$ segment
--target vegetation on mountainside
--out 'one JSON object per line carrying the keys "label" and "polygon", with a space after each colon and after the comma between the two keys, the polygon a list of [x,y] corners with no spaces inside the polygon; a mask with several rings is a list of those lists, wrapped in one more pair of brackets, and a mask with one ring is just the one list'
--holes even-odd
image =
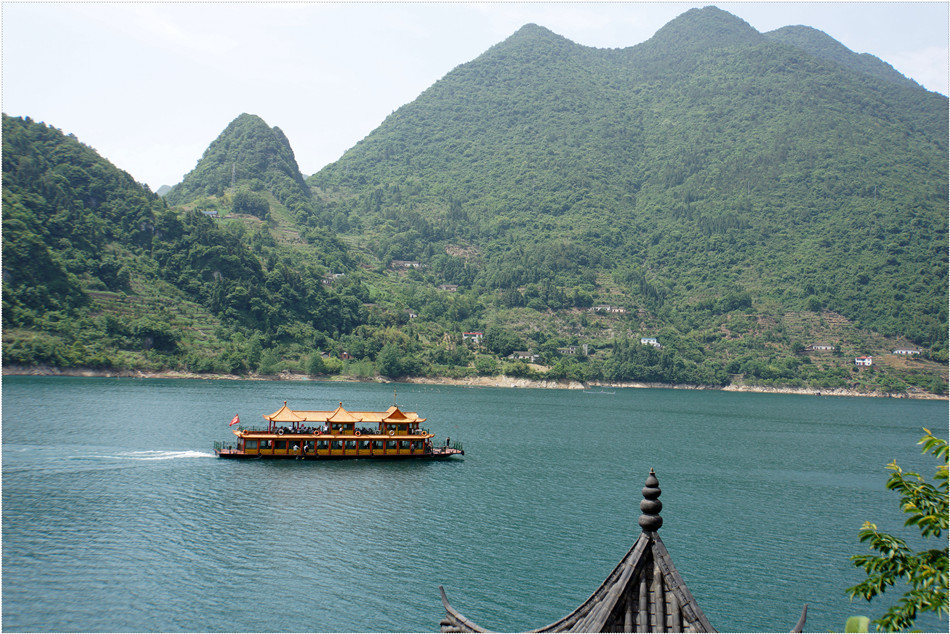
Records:
{"label": "vegetation on mountainside", "polygon": [[[620,50],[591,50],[531,25],[440,80],[414,102],[400,109],[336,163],[307,179],[315,198],[297,196],[302,180],[284,135],[253,115],[241,115],[214,141],[191,174],[161,201],[139,187],[135,192],[151,209],[138,237],[112,236],[85,256],[95,267],[11,283],[14,313],[4,312],[4,363],[83,365],[80,352],[61,363],[23,343],[41,335],[67,348],[82,338],[55,324],[20,317],[28,292],[55,294],[78,323],[88,319],[112,364],[229,372],[472,376],[499,374],[537,378],[873,389],[946,391],[947,99],[889,77],[870,78],[848,58],[835,61],[762,35],[729,14],[714,10],[690,11],[641,46]],[[40,154],[46,172],[61,172],[54,146],[29,149],[32,137],[59,136],[58,143],[82,145],[45,126],[4,118],[4,191],[25,211],[17,249],[42,249],[53,266],[65,258],[43,232],[45,219],[34,216],[34,184],[18,180],[11,153]],[[194,324],[173,326],[181,335],[154,332],[146,351],[131,325],[109,331],[95,320],[132,307],[143,294],[160,295],[172,314],[181,302],[192,302],[214,325],[206,338],[192,339]],[[880,356],[898,347],[921,348],[914,358]],[[853,357],[875,354],[875,366],[857,369]],[[835,345],[833,353],[805,350],[814,342]],[[478,344],[461,335],[475,330],[485,335]],[[93,222],[97,211],[83,207],[82,222]],[[640,345],[643,336],[656,337],[661,347]],[[9,293],[4,260],[4,309]]]}
{"label": "vegetation on mountainside", "polygon": [[[168,210],[162,201],[75,139],[43,124],[3,115],[3,181],[4,225],[3,294],[4,364],[106,367],[179,367],[202,371],[246,372],[257,369],[258,359],[267,349],[283,343],[311,350],[329,334],[347,333],[362,321],[364,312],[357,292],[327,289],[322,281],[325,271],[316,258],[291,257],[292,250],[279,248],[267,226],[259,223],[218,223],[200,212]],[[196,314],[198,319],[219,324],[212,338],[190,335],[174,325],[181,314]],[[162,298],[157,303],[127,299]]]}
{"label": "vegetation on mountainside", "polygon": [[[911,340],[942,360],[946,349],[946,268],[947,99],[939,95],[862,75],[761,36],[727,13],[705,10],[689,13],[691,25],[671,24],[643,45],[622,51],[586,49],[538,27],[526,27],[476,60],[456,69],[416,100],[393,114],[376,132],[312,178],[324,222],[339,231],[373,236],[375,257],[420,260],[436,271],[447,268],[445,251],[459,245],[477,246],[478,261],[458,259],[441,281],[500,294],[510,305],[513,291],[543,283],[546,291],[536,308],[560,310],[572,305],[566,298],[602,291],[593,280],[605,271],[622,281],[622,304],[651,312],[682,335],[711,328],[734,308],[759,312],[775,305],[789,311],[834,311],[868,329]],[[694,51],[694,56],[676,62],[679,47]],[[723,42],[718,36],[731,28],[736,36]]]}
{"label": "vegetation on mountainside", "polygon": [[861,54],[855,53],[823,32],[806,26],[797,25],[783,27],[764,34],[767,38],[797,47],[815,57],[828,60],[866,75],[874,76],[885,81],[900,84],[906,87],[920,88],[916,82],[902,75],[887,63],[867,53]]}
{"label": "vegetation on mountainside", "polygon": [[291,146],[282,131],[278,127],[270,128],[258,115],[242,114],[229,124],[223,133],[211,143],[194,170],[185,176],[183,181],[164,196],[170,205],[182,204],[203,196],[222,198],[226,190],[241,182],[251,182],[250,189],[256,191],[266,188],[282,205],[299,217],[304,217],[312,211],[311,196],[297,165]]}

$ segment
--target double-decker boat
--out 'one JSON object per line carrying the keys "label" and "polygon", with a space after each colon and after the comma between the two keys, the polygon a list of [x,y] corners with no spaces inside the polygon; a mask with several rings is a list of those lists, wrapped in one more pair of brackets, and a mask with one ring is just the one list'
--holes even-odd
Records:
{"label": "double-decker boat", "polygon": [[433,442],[434,435],[419,425],[427,420],[414,412],[404,412],[395,405],[383,412],[345,410],[341,402],[334,411],[310,411],[289,409],[286,400],[282,407],[272,414],[265,414],[266,428],[250,429],[241,427],[239,417],[235,416],[230,425],[238,424],[238,428],[232,430],[237,440],[233,443],[214,442],[215,455],[225,458],[330,459],[379,458],[406,459],[443,459],[464,454],[461,444],[446,438],[444,444]]}

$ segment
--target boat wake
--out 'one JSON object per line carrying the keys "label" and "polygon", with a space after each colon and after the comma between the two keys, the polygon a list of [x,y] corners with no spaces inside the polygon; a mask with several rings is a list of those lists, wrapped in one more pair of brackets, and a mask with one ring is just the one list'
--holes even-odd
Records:
{"label": "boat wake", "polygon": [[115,458],[134,460],[167,460],[185,458],[196,458],[215,457],[213,453],[191,450],[179,451],[146,450],[148,451],[137,451],[120,454]]}

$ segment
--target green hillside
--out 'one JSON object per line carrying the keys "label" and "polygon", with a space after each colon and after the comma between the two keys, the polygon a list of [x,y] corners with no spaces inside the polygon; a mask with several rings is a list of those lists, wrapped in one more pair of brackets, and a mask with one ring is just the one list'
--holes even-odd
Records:
{"label": "green hillside", "polygon": [[278,345],[283,353],[306,357],[326,336],[347,333],[362,322],[366,313],[350,283],[331,290],[322,282],[328,271],[319,262],[350,262],[340,246],[325,253],[299,237],[300,231],[281,231],[280,219],[288,214],[274,199],[273,220],[262,221],[251,215],[214,219],[198,210],[174,209],[74,138],[44,124],[3,115],[3,357],[5,365],[186,370],[246,373],[266,362],[276,367]]}
{"label": "green hillside", "polygon": [[[303,181],[285,135],[254,115],[242,114],[212,143],[191,174],[160,200],[78,142],[41,124],[4,117],[4,364],[102,365],[226,372],[295,372],[468,377],[493,374],[552,379],[945,392],[947,351],[947,98],[922,89],[880,60],[853,53],[814,28],[790,27],[763,34],[723,10],[689,10],[639,46],[608,50],[583,47],[533,24],[446,75],[331,165]],[[85,173],[108,174],[113,198],[130,200],[117,221],[110,206],[87,202],[88,179],[71,171],[81,154]],[[68,231],[84,224],[109,230],[95,245],[81,242],[95,231]],[[853,358],[873,354],[875,366],[856,369]],[[890,354],[899,347],[920,350],[911,357]],[[834,345],[835,351],[810,351],[811,344]],[[640,337],[656,337],[658,347],[640,344]],[[477,343],[461,334],[483,332]]]}
{"label": "green hillside", "polygon": [[[257,193],[265,189],[285,207],[298,214],[306,214],[312,210],[312,201],[307,187],[297,165],[290,143],[278,127],[271,128],[258,116],[243,113],[229,124],[222,134],[212,142],[195,168],[185,176],[183,181],[164,196],[169,204],[179,205],[209,198],[221,198],[230,190],[236,190],[238,185]],[[249,211],[263,217],[268,211],[266,202],[258,202],[256,207],[245,202]]]}
{"label": "green hillside", "polygon": [[768,38],[800,49],[817,58],[828,60],[855,71],[887,81],[910,87],[920,88],[918,84],[902,75],[887,63],[871,55],[854,53],[826,34],[810,27],[798,25],[784,27],[764,34]]}
{"label": "green hillside", "polygon": [[308,179],[317,192],[324,223],[372,236],[379,259],[440,259],[452,245],[473,246],[480,258],[465,280],[471,286],[500,293],[543,282],[570,292],[605,273],[621,285],[625,306],[657,313],[680,333],[711,322],[737,301],[757,310],[770,305],[786,310],[828,309],[884,335],[904,337],[935,352],[946,348],[947,98],[899,82],[880,79],[763,36],[734,16],[713,8],[689,11],[641,45],[623,50],[597,50],[576,45],[542,28],[529,25],[472,62],[458,67],[329,167]]}
{"label": "green hillside", "polygon": [[354,266],[345,248],[326,228],[316,222],[311,192],[298,168],[290,143],[278,127],[270,128],[258,115],[242,114],[229,124],[211,144],[193,170],[176,186],[163,197],[166,203],[183,208],[248,219],[252,217],[283,228],[274,232],[275,236],[284,235],[285,240],[302,242],[314,247],[307,252],[328,269],[348,268]]}

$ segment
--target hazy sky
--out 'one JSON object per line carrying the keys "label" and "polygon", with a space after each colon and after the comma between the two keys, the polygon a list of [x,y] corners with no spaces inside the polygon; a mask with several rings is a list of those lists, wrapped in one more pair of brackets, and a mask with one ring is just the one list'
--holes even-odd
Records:
{"label": "hazy sky", "polygon": [[[660,27],[690,8],[711,4],[670,2],[480,3],[20,3],[2,1],[2,111],[12,116],[30,116],[72,134],[153,190],[178,183],[194,167],[207,147],[241,112],[254,113],[286,133],[305,177],[334,161],[373,130],[393,111],[410,101],[458,65],[470,61],[529,22],[539,24],[579,44],[601,48],[627,48],[649,39]],[[855,52],[874,54],[928,89],[948,95],[948,3],[792,3],[730,2],[716,4],[763,32],[798,23],[820,29]]]}

